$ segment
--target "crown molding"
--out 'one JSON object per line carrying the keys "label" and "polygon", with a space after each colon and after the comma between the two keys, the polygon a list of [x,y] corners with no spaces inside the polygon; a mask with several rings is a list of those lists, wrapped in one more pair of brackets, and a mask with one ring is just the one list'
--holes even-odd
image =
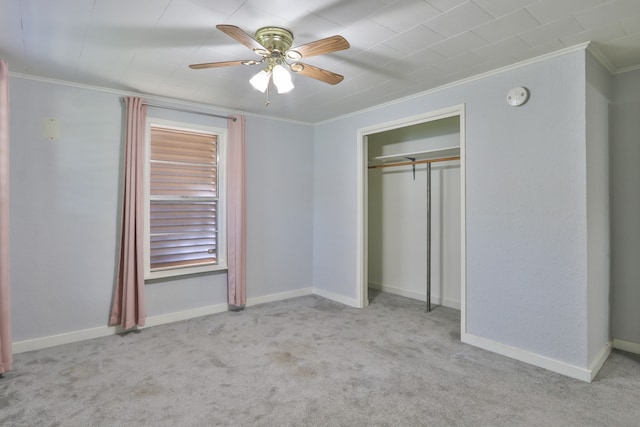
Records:
{"label": "crown molding", "polygon": [[234,114],[243,114],[247,116],[273,120],[303,125],[312,126],[322,125],[376,110],[434,93],[479,80],[508,71],[515,70],[527,66],[579,51],[588,51],[610,74],[615,75],[633,71],[640,70],[640,65],[617,69],[593,42],[589,41],[495,69],[411,95],[359,110],[319,122],[308,122],[252,113],[184,100],[110,88],[85,84],[10,71],[8,76],[48,83],[107,93],[122,96],[141,96],[147,99],[168,105],[187,107],[204,112]]}
{"label": "crown molding", "polygon": [[124,97],[129,96],[137,96],[142,97],[146,100],[153,101],[168,107],[185,107],[198,112],[222,114],[242,114],[248,117],[253,117],[297,124],[309,126],[313,126],[313,123],[288,119],[236,110],[226,108],[222,107],[174,98],[142,93],[86,84],[22,73],[9,71],[9,77],[18,78],[51,84],[66,86],[81,89],[111,94]]}
{"label": "crown molding", "polygon": [[602,52],[593,42],[589,42],[587,47],[587,51],[592,54],[592,55],[610,74],[615,75],[620,73],[620,70],[617,69]]}
{"label": "crown molding", "polygon": [[586,42],[577,45],[565,48],[552,52],[505,66],[440,86],[421,92],[373,106],[320,122],[315,123],[315,125],[322,125],[376,110],[421,97],[482,79],[509,71],[514,70],[537,63],[545,61],[572,53],[586,50],[591,42]]}
{"label": "crown molding", "polygon": [[616,75],[623,74],[629,72],[640,70],[640,64],[621,68],[617,68],[602,52],[594,43],[590,42],[587,49],[601,65],[607,69],[612,75]]}
{"label": "crown molding", "polygon": [[639,65],[631,66],[622,68],[617,70],[618,71],[614,74],[621,74],[634,71],[640,70],[640,63]]}

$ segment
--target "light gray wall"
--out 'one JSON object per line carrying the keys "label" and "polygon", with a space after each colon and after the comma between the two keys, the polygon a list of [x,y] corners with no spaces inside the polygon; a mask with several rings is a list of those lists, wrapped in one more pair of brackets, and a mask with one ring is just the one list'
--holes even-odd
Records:
{"label": "light gray wall", "polygon": [[611,189],[612,277],[612,295],[611,318],[613,338],[640,344],[640,263],[637,258],[640,251],[640,170],[637,163],[640,157],[640,70],[614,76],[614,102],[610,108],[610,117],[611,123],[610,132],[611,149],[610,153]]}
{"label": "light gray wall", "polygon": [[250,296],[269,295],[312,286],[313,171],[312,167],[313,145],[313,131],[311,126],[277,121],[255,117],[247,117],[247,170],[251,171],[247,183],[248,241],[247,264],[247,291]]}
{"label": "light gray wall", "polygon": [[[426,281],[428,270],[426,263],[427,231],[427,182],[426,165],[416,165],[415,180],[411,166],[373,169],[368,170],[368,281],[373,287],[419,300],[426,301]],[[431,271],[432,301],[451,307],[460,308],[460,259],[460,161],[433,163],[431,173]],[[376,156],[406,153],[456,146],[460,145],[460,126],[458,116],[373,134],[368,136],[368,156],[370,160]]]}
{"label": "light gray wall", "polygon": [[[585,52],[575,52],[432,93],[318,125],[315,131],[314,164],[314,287],[352,299],[356,297],[356,258],[357,188],[356,165],[357,129],[464,103],[466,109],[467,330],[470,334],[580,367],[587,367],[587,235],[586,212]],[[531,100],[521,108],[508,107],[505,101],[507,90],[518,85],[529,87]]]}
{"label": "light gray wall", "polygon": [[[13,335],[16,342],[107,325],[114,285],[120,205],[119,199],[123,157],[123,108],[119,96],[108,92],[14,77],[10,77],[11,112],[11,195],[10,220]],[[310,167],[313,134],[311,126],[260,118],[247,117],[247,199],[248,213],[247,296],[253,298],[309,287],[311,283],[311,263],[312,173]],[[152,316],[226,303],[226,273],[218,273],[173,280],[162,280],[146,286],[147,314]],[[172,112],[149,108],[150,115],[226,127],[225,121],[192,114]],[[60,125],[60,139],[52,143],[43,136],[43,119],[56,117]]]}
{"label": "light gray wall", "polygon": [[[10,260],[13,339],[18,341],[105,325],[108,320],[115,270],[118,200],[121,167],[122,137],[122,110],[118,97],[110,94],[10,77]],[[43,134],[44,118],[57,118],[60,128],[60,140],[48,141]]]}
{"label": "light gray wall", "polygon": [[612,96],[612,79],[608,71],[587,52],[586,74],[587,82],[586,92],[587,202],[587,226],[588,276],[588,366],[596,360],[600,352],[610,340],[610,205],[609,182],[609,101]]}

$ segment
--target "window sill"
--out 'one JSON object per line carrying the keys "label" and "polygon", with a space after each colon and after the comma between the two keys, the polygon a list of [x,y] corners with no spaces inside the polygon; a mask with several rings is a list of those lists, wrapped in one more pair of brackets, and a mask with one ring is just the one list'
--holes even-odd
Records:
{"label": "window sill", "polygon": [[183,276],[206,273],[225,271],[228,269],[227,264],[211,264],[209,265],[205,265],[190,267],[173,268],[148,272],[145,276],[145,282],[156,279],[171,278],[179,278]]}

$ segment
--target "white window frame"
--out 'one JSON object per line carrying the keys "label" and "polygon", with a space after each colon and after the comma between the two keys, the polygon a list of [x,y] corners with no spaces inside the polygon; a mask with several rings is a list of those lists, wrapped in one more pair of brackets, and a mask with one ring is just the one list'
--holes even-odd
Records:
{"label": "white window frame", "polygon": [[[145,265],[144,278],[148,280],[227,270],[227,227],[226,212],[227,176],[226,172],[227,160],[227,129],[179,121],[151,117],[147,117],[145,127],[144,186],[144,203],[145,207],[144,218],[144,261]],[[217,154],[218,158],[217,177],[218,202],[217,207],[217,262],[193,266],[168,267],[151,270],[150,265],[150,206],[151,202],[150,191],[150,182],[151,130],[152,126],[188,132],[206,133],[217,136]]]}

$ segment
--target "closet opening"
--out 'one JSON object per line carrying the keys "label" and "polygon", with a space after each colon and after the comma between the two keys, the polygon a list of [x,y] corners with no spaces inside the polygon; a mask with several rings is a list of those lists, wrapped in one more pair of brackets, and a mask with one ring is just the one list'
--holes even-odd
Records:
{"label": "closet opening", "polygon": [[449,108],[358,130],[359,193],[358,280],[357,299],[361,307],[368,306],[368,288],[400,295],[425,302],[426,312],[440,305],[461,310],[461,335],[465,333],[465,190],[465,152],[464,105]]}

